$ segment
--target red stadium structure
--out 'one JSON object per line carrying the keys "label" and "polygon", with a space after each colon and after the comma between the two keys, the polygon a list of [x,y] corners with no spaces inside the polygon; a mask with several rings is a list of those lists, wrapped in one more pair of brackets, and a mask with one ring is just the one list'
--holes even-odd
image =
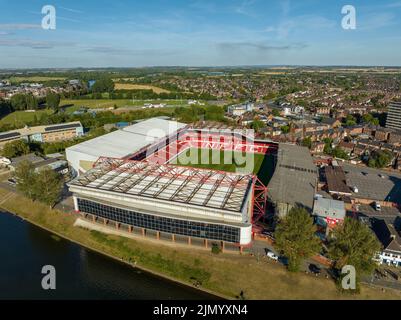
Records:
{"label": "red stadium structure", "polygon": [[[259,154],[267,154],[277,152],[278,145],[272,142],[254,139],[249,132],[240,131],[222,130],[210,128],[206,129],[187,126],[186,128],[180,130],[175,134],[140,150],[133,155],[123,160],[135,162],[145,162],[152,166],[157,165],[163,165],[164,170],[163,175],[171,175],[176,177],[180,176],[177,165],[169,165],[170,161],[190,148],[209,149],[215,150],[239,152]],[[266,213],[268,196],[268,189],[260,180],[256,175],[253,175],[252,192],[253,211],[252,214],[252,222],[254,226]],[[207,179],[211,179],[213,171],[222,175],[222,171],[203,169],[195,169],[185,166],[185,170],[195,170],[194,179],[201,183]],[[234,188],[238,180],[232,180],[230,187]],[[154,174],[160,174],[157,170]],[[101,162],[107,159],[100,159]],[[217,180],[216,188],[219,182]]]}

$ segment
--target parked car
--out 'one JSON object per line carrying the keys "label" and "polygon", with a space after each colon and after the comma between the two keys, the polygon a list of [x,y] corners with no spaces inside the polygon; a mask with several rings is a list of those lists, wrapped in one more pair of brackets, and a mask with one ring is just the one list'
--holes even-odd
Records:
{"label": "parked car", "polygon": [[264,230],[263,232],[262,230],[262,235],[263,235],[274,240],[274,233],[266,230]]}
{"label": "parked car", "polygon": [[279,258],[273,251],[266,249],[266,256],[271,259],[275,261],[278,261],[279,259]]}
{"label": "parked car", "polygon": [[316,275],[320,274],[321,273],[321,269],[317,266],[314,264],[310,264],[309,267],[310,272],[311,272]]}
{"label": "parked car", "polygon": [[289,262],[288,263],[288,258],[284,257],[285,256],[280,256],[278,260],[278,262],[284,265],[284,266],[288,266]]}
{"label": "parked car", "polygon": [[15,179],[11,178],[7,180],[7,183],[13,186],[16,186],[17,183]]}
{"label": "parked car", "polygon": [[374,205],[375,210],[377,211],[381,211],[381,205],[377,202],[375,202]]}

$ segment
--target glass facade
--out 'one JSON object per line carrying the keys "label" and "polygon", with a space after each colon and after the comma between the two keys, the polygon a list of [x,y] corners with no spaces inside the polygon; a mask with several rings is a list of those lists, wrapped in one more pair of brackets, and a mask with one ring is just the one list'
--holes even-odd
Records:
{"label": "glass facade", "polygon": [[83,199],[77,198],[80,212],[92,214],[96,216],[125,224],[137,227],[179,235],[189,236],[213,240],[217,240],[235,243],[240,243],[240,228],[233,227],[215,224],[209,224],[198,222],[156,216],[118,208]]}

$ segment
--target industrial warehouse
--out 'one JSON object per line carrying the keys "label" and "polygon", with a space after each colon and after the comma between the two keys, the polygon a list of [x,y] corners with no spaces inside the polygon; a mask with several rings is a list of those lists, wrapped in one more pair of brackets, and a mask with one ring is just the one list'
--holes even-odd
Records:
{"label": "industrial warehouse", "polygon": [[90,220],[144,236],[151,234],[159,239],[168,237],[172,241],[183,240],[189,244],[200,240],[206,248],[210,242],[219,242],[223,248],[227,245],[233,245],[241,249],[251,244],[257,221],[265,215],[267,202],[267,188],[254,172],[244,173],[229,172],[220,170],[216,166],[208,168],[169,164],[189,148],[211,149],[220,152],[234,152],[255,153],[263,160],[266,155],[277,152],[277,146],[266,141],[255,141],[250,138],[224,128],[200,127],[154,118],[133,125],[67,149],[67,160],[79,176],[68,184],[73,195],[75,211]]}

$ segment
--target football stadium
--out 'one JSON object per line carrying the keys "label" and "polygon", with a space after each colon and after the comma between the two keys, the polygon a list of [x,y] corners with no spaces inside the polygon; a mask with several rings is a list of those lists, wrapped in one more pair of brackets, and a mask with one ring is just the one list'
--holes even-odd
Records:
{"label": "football stadium", "polygon": [[189,125],[157,118],[153,118],[80,144],[67,149],[67,159],[78,176],[68,184],[73,195],[75,211],[87,219],[129,232],[158,239],[183,242],[190,244],[198,243],[206,247],[218,243],[224,250],[225,246],[245,247],[251,244],[254,233],[258,231],[256,224],[266,213],[267,201],[267,184],[274,171],[274,165],[278,146],[272,142],[253,139],[251,130],[235,130],[222,125],[199,123]]}

